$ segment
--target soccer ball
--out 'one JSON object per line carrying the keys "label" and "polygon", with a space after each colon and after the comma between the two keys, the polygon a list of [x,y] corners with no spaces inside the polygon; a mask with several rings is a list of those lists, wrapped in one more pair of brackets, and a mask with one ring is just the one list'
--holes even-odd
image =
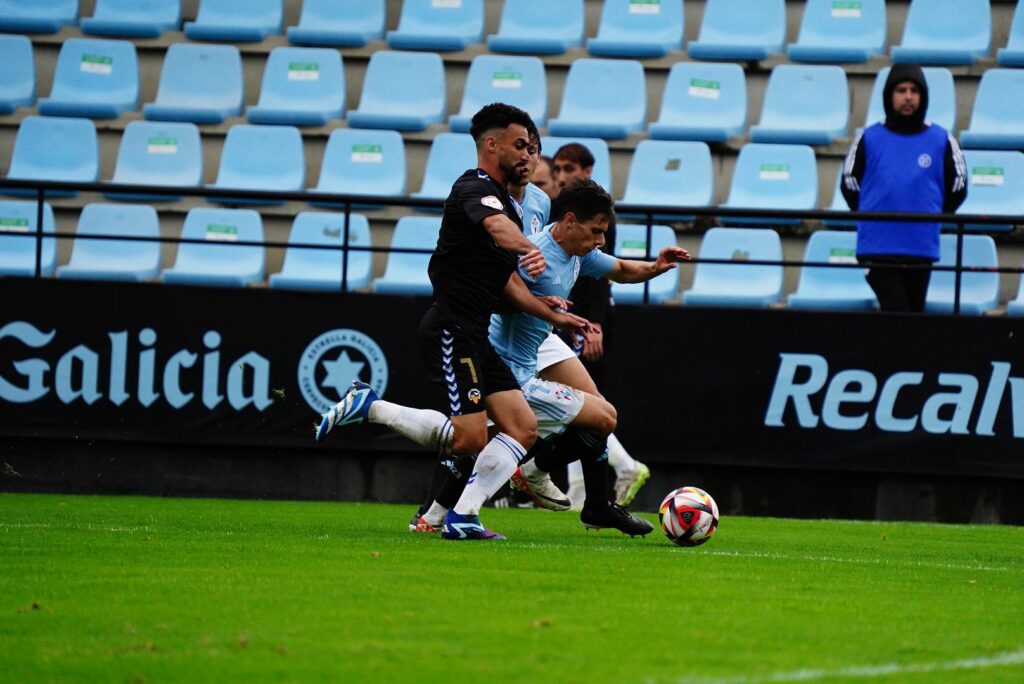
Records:
{"label": "soccer ball", "polygon": [[715,531],[719,522],[719,514],[717,505],[710,495],[697,487],[687,486],[672,491],[664,499],[659,509],[659,519],[662,529],[670,541],[681,546],[696,546],[707,542]]}

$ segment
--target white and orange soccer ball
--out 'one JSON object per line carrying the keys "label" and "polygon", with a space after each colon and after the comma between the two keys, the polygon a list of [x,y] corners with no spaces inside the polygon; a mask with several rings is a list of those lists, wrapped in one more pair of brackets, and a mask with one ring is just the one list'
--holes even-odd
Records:
{"label": "white and orange soccer ball", "polygon": [[664,499],[659,509],[659,519],[662,529],[670,541],[681,546],[697,546],[709,540],[717,528],[719,521],[718,506],[710,495],[697,487],[687,486],[671,491]]}

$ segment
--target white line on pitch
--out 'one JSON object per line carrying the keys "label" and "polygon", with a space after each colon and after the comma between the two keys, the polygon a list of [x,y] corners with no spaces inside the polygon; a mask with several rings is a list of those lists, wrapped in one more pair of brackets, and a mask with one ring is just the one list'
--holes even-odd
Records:
{"label": "white line on pitch", "polygon": [[969,570],[1007,572],[1016,569],[1005,566],[997,566],[958,564],[894,559],[871,559],[849,558],[830,556],[795,555],[772,552],[751,552],[706,550],[702,553],[718,556],[748,558],[759,558],[785,560],[794,560],[820,562],[860,564],[891,566],[909,566],[959,570]]}

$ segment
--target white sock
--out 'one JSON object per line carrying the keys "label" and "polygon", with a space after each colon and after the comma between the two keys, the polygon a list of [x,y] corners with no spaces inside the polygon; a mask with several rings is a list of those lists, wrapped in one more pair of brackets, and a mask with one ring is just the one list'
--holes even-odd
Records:
{"label": "white sock", "polygon": [[639,465],[637,461],[632,458],[614,434],[609,434],[607,441],[608,461],[615,471],[617,477],[620,477],[627,473],[634,471]]}
{"label": "white sock", "polygon": [[378,399],[370,407],[368,414],[369,422],[383,425],[403,436],[420,445],[436,449],[445,453],[450,453],[453,429],[448,417],[438,411],[408,407]]}
{"label": "white sock", "polygon": [[477,457],[474,469],[460,498],[452,510],[461,515],[478,515],[481,507],[512,476],[521,460],[525,457],[526,451],[517,441],[504,433],[499,433],[488,442]]}
{"label": "white sock", "polygon": [[443,522],[444,515],[447,513],[448,509],[442,506],[435,500],[425,514],[421,516],[422,520],[435,527],[440,527]]}

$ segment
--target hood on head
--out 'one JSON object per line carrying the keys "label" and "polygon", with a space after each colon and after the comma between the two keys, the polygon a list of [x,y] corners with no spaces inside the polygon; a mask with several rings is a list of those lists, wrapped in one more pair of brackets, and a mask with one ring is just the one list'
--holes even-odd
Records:
{"label": "hood on head", "polygon": [[[883,103],[886,116],[886,125],[896,130],[905,130],[916,131],[922,127],[926,118],[929,101],[929,93],[923,70],[919,65],[911,64],[895,64],[891,69],[883,90]],[[917,111],[912,116],[903,116],[894,111],[892,103],[892,95],[898,83],[912,80],[918,87],[921,94],[921,103]]]}

